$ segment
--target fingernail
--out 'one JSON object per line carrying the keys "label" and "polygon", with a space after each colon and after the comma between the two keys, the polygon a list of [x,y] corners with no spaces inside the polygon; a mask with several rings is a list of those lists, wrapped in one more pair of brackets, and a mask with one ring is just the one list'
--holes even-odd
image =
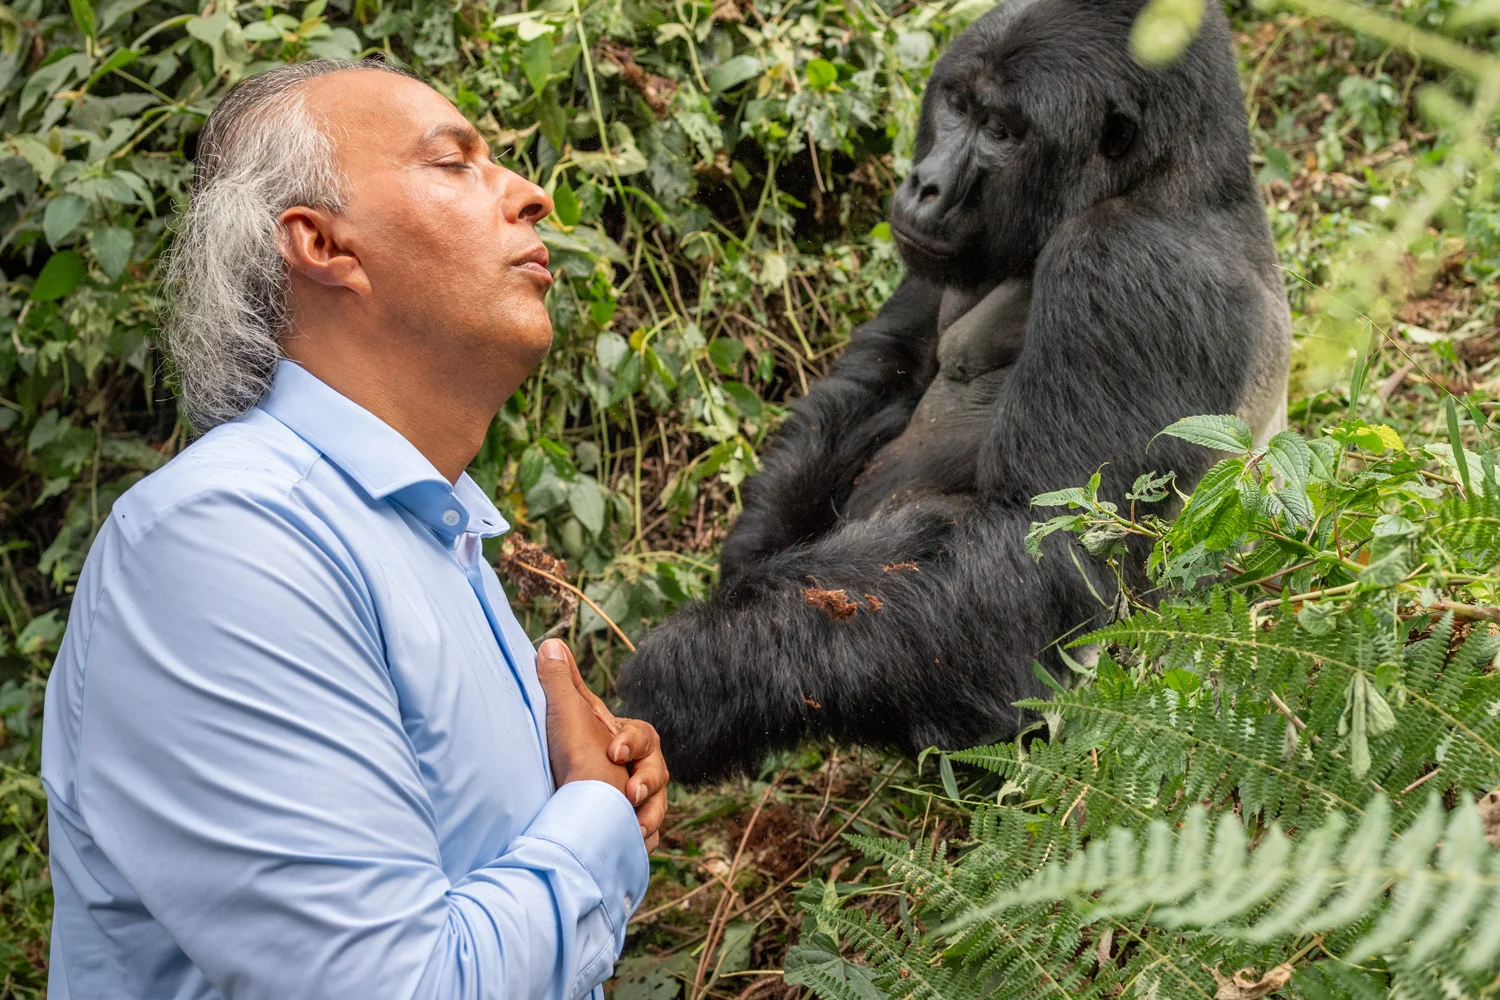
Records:
{"label": "fingernail", "polygon": [[634,796],[634,803],[637,807],[644,801],[647,796],[647,789],[644,784],[636,785],[636,790]]}
{"label": "fingernail", "polygon": [[642,824],[639,828],[641,832],[643,839],[648,838],[649,834],[646,828]]}
{"label": "fingernail", "polygon": [[617,763],[622,763],[630,759],[630,753],[628,745],[622,744],[616,749],[613,760]]}
{"label": "fingernail", "polygon": [[566,655],[566,646],[560,639],[552,638],[542,643],[538,651],[538,655],[553,660],[564,660]]}

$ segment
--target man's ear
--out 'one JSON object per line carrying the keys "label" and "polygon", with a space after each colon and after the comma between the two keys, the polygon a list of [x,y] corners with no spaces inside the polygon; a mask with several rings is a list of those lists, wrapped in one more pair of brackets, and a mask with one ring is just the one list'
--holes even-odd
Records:
{"label": "man's ear", "polygon": [[369,278],[356,254],[340,242],[336,234],[337,219],[327,211],[304,206],[293,206],[279,216],[282,254],[295,273],[324,286],[345,288],[361,296],[368,296],[371,290]]}

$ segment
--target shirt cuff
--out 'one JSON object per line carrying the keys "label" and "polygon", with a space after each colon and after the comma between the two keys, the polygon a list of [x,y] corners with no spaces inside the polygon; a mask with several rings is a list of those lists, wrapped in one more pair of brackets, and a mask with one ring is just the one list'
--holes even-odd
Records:
{"label": "shirt cuff", "polygon": [[572,853],[589,873],[600,890],[603,906],[618,942],[622,943],[627,921],[639,905],[648,887],[650,864],[635,811],[621,791],[603,781],[587,780],[565,783],[552,795],[527,830],[525,835],[553,842]]}

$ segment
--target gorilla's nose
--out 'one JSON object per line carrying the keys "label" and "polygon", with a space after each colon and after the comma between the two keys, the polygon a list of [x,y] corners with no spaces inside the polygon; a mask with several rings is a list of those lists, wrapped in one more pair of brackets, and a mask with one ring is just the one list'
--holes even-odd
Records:
{"label": "gorilla's nose", "polygon": [[919,230],[930,231],[938,225],[952,203],[950,186],[939,172],[925,168],[920,163],[912,171],[897,191],[895,207],[900,211],[908,225]]}

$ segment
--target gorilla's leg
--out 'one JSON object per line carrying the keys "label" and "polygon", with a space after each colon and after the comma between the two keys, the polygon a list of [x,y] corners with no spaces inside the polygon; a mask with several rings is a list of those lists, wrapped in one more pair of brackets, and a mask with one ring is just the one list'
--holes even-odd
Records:
{"label": "gorilla's leg", "polygon": [[793,746],[805,736],[827,736],[913,752],[929,745],[958,747],[1014,734],[1018,717],[1013,701],[1043,693],[1031,666],[1039,651],[1104,611],[1078,570],[1086,567],[1099,594],[1109,601],[1114,584],[1082,552],[1076,564],[1063,547],[1073,543],[1054,535],[1040,564],[1025,553],[1023,540],[1032,519],[1022,512],[980,509],[969,500],[935,498],[868,521],[854,522],[811,544],[797,546],[767,558],[705,604],[688,607],[649,634],[622,672],[617,686],[627,714],[648,720],[659,729],[675,778],[694,783],[753,766],[771,749]]}
{"label": "gorilla's leg", "polygon": [[733,581],[761,560],[789,546],[819,538],[836,524],[837,512],[861,470],[876,451],[903,431],[914,407],[935,374],[939,290],[920,279],[906,278],[875,319],[855,330],[848,349],[829,374],[796,404],[762,460],[762,470],[745,484],[743,510],[721,552],[721,575],[725,584]]}

